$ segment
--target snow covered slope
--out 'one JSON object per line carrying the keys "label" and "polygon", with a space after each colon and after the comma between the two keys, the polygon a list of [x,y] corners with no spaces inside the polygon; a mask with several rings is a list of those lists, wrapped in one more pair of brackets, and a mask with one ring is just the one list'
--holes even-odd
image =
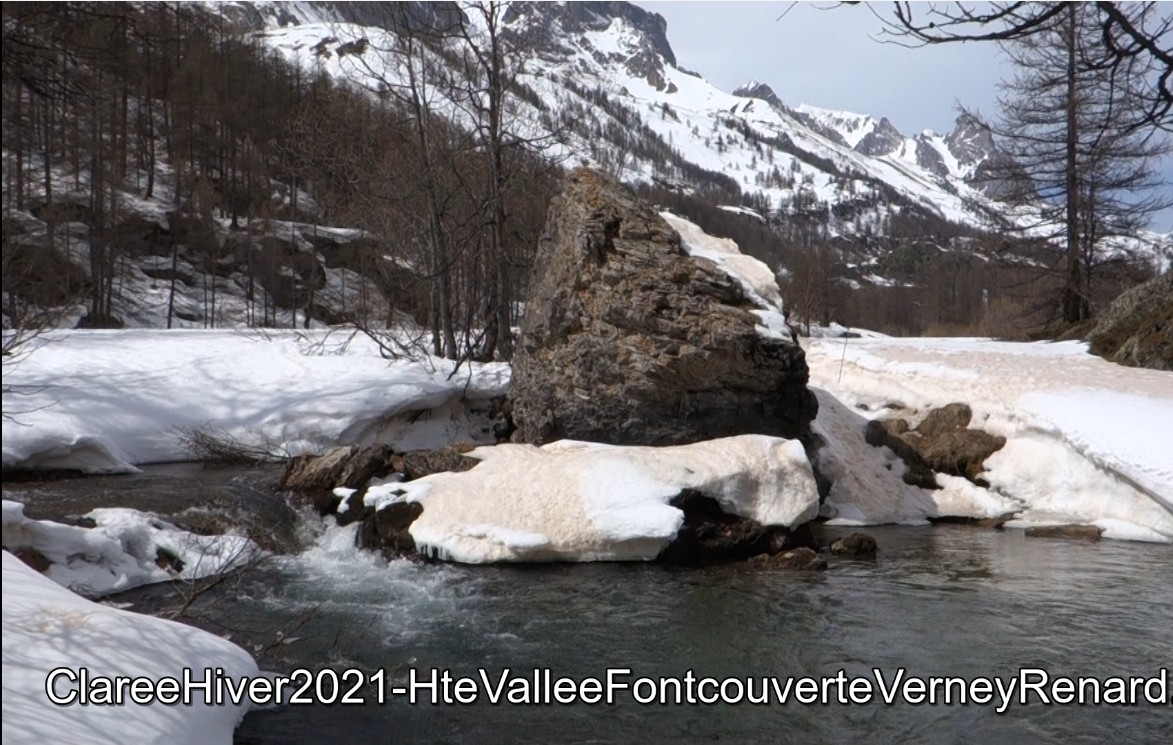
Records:
{"label": "snow covered slope", "polygon": [[[967,155],[954,150],[950,136],[922,141],[905,138],[885,119],[806,106],[790,109],[767,86],[752,83],[731,94],[677,65],[662,17],[627,3],[511,3],[503,18],[505,34],[526,49],[526,60],[518,80],[532,95],[518,97],[507,118],[525,134],[559,133],[550,155],[587,161],[632,181],[672,183],[691,190],[719,178],[728,187],[768,198],[773,209],[815,204],[835,224],[831,206],[851,202],[860,212],[832,229],[847,235],[877,223],[888,207],[920,209],[958,223],[994,227],[989,200],[967,180],[986,153],[977,153],[972,138],[954,138],[968,147]],[[379,23],[378,2],[359,15],[347,7],[302,2],[280,10],[266,5],[247,15],[239,3],[226,3],[222,11],[237,17],[249,15],[259,40],[308,70],[320,70],[371,89],[405,82],[401,57],[380,50],[395,49],[394,17],[387,15]],[[439,110],[459,122],[468,115],[435,93],[431,98]],[[360,39],[369,40],[365,51],[357,54],[339,47]]]}
{"label": "snow covered slope", "polygon": [[[1173,374],[1119,366],[1090,355],[1081,342],[1023,344],[975,339],[874,339],[812,339],[808,351],[812,385],[822,388],[817,429],[833,443],[824,465],[853,475],[833,487],[830,499],[843,523],[915,522],[942,515],[986,517],[1013,512],[1020,516],[1014,525],[1070,523],[1099,525],[1106,537],[1173,542],[1173,409]],[[956,401],[968,403],[974,412],[973,426],[1007,438],[1007,445],[986,460],[988,491],[960,479],[940,478],[945,488],[937,493],[904,486],[892,454],[861,444],[866,419],[882,416],[893,402],[919,412]]]}

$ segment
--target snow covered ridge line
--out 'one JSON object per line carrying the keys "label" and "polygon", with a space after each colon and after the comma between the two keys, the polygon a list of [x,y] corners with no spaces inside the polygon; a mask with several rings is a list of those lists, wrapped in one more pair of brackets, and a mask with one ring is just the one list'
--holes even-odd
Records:
{"label": "snow covered ridge line", "polygon": [[414,481],[370,487],[363,502],[377,510],[404,503],[420,503],[423,513],[410,526],[409,533],[420,551],[458,562],[654,560],[679,532],[685,515],[669,501],[687,489],[716,500],[724,512],[753,520],[765,526],[798,526],[816,517],[819,499],[810,464],[799,441],[756,435],[744,435],[680,446],[660,447],[627,447],[563,440],[540,447],[510,444],[479,448],[467,454],[482,463],[464,473],[438,473]]}
{"label": "snow covered ridge line", "polygon": [[124,508],[103,508],[94,510],[84,516],[97,524],[92,529],[25,517],[23,504],[3,499],[2,523],[4,548],[38,563],[48,563],[43,573],[50,579],[81,594],[97,597],[152,583],[174,580],[194,580],[226,572],[246,565],[263,555],[261,549],[250,539],[238,535],[203,536],[190,533],[146,513]]}
{"label": "snow covered ridge line", "polygon": [[3,468],[8,469],[66,469],[92,473],[126,473],[138,465],[200,459],[189,448],[183,433],[198,429],[283,456],[319,451],[335,444],[386,442],[402,450],[435,448],[457,439],[473,442],[493,441],[490,427],[476,417],[473,408],[507,392],[511,370],[504,364],[469,364],[450,379],[454,362],[429,357],[391,362],[382,358],[376,345],[366,337],[338,331],[139,330],[55,331],[37,340],[41,345],[6,373],[4,410],[17,424],[3,427]]}
{"label": "snow covered ridge line", "polygon": [[[85,599],[52,582],[4,550],[2,554],[3,580],[3,693],[5,745],[42,745],[46,743],[108,743],[165,742],[169,745],[229,745],[235,728],[248,710],[248,705],[207,706],[197,697],[193,705],[57,706],[46,696],[45,685],[50,672],[58,668],[85,669],[102,676],[152,679],[181,678],[185,669],[215,668],[236,679],[260,675],[256,663],[245,650],[213,634],[178,623],[108,607]],[[58,679],[54,694],[64,697],[70,687],[66,679]]]}

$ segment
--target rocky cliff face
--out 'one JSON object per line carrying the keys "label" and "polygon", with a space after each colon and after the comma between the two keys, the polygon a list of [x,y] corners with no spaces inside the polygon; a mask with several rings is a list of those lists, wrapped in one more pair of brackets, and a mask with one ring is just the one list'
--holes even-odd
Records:
{"label": "rocky cliff face", "polygon": [[589,54],[601,65],[611,64],[625,68],[632,77],[644,79],[661,91],[666,88],[663,64],[675,66],[676,58],[666,36],[667,22],[662,16],[626,2],[598,1],[559,3],[514,2],[510,4],[503,18],[507,31],[521,46],[548,60],[572,59],[581,54]]}
{"label": "rocky cliff face", "polygon": [[679,444],[739,434],[765,434],[806,439],[818,404],[806,385],[809,374],[802,349],[788,339],[762,335],[741,286],[710,262],[685,255],[679,237],[655,211],[626,189],[587,169],[572,173],[562,194],[553,201],[539,248],[517,355],[511,394],[517,441],[539,444],[567,438],[622,444]]}
{"label": "rocky cliff face", "polygon": [[883,156],[895,152],[903,143],[905,138],[885,116],[879,122],[875,128],[859,141],[854,149],[858,152],[871,156]]}
{"label": "rocky cliff face", "polygon": [[1158,277],[1121,294],[1103,314],[1087,338],[1092,352],[1114,362],[1130,366],[1173,371],[1173,272],[1166,272]]}

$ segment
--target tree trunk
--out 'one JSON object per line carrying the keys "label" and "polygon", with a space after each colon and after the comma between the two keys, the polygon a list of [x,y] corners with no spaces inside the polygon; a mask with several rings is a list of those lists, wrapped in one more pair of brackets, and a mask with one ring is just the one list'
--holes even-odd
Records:
{"label": "tree trunk", "polygon": [[1074,4],[1068,4],[1066,16],[1067,67],[1066,84],[1066,151],[1065,174],[1066,179],[1065,220],[1067,267],[1067,275],[1063,292],[1063,320],[1069,323],[1078,323],[1086,317],[1086,302],[1082,295],[1079,227],[1078,118],[1076,65],[1077,61],[1076,16],[1077,9]]}

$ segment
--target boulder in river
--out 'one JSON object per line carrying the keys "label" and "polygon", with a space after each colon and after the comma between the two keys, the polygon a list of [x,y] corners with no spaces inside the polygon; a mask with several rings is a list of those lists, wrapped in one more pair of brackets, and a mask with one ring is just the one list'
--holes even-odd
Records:
{"label": "boulder in river", "polygon": [[1036,526],[1026,528],[1025,536],[1035,538],[1056,538],[1088,541],[1092,542],[1100,540],[1103,532],[1102,528],[1092,525],[1065,524],[1067,525]]}
{"label": "boulder in river", "polygon": [[279,484],[279,488],[299,493],[311,498],[316,509],[322,514],[332,513],[340,500],[332,492],[337,487],[359,489],[365,487],[372,478],[388,475],[393,470],[391,460],[393,452],[389,445],[351,445],[334,447],[322,455],[307,454],[296,456],[289,461]]}
{"label": "boulder in river", "polygon": [[807,386],[809,372],[803,350],[786,334],[765,332],[755,304],[741,284],[711,261],[686,254],[679,234],[650,206],[625,187],[593,171],[581,169],[571,174],[561,195],[553,199],[538,250],[514,365],[511,395],[516,442],[543,444],[564,438],[618,444],[659,445],[683,444],[742,434],[764,434],[808,441],[818,402]]}

